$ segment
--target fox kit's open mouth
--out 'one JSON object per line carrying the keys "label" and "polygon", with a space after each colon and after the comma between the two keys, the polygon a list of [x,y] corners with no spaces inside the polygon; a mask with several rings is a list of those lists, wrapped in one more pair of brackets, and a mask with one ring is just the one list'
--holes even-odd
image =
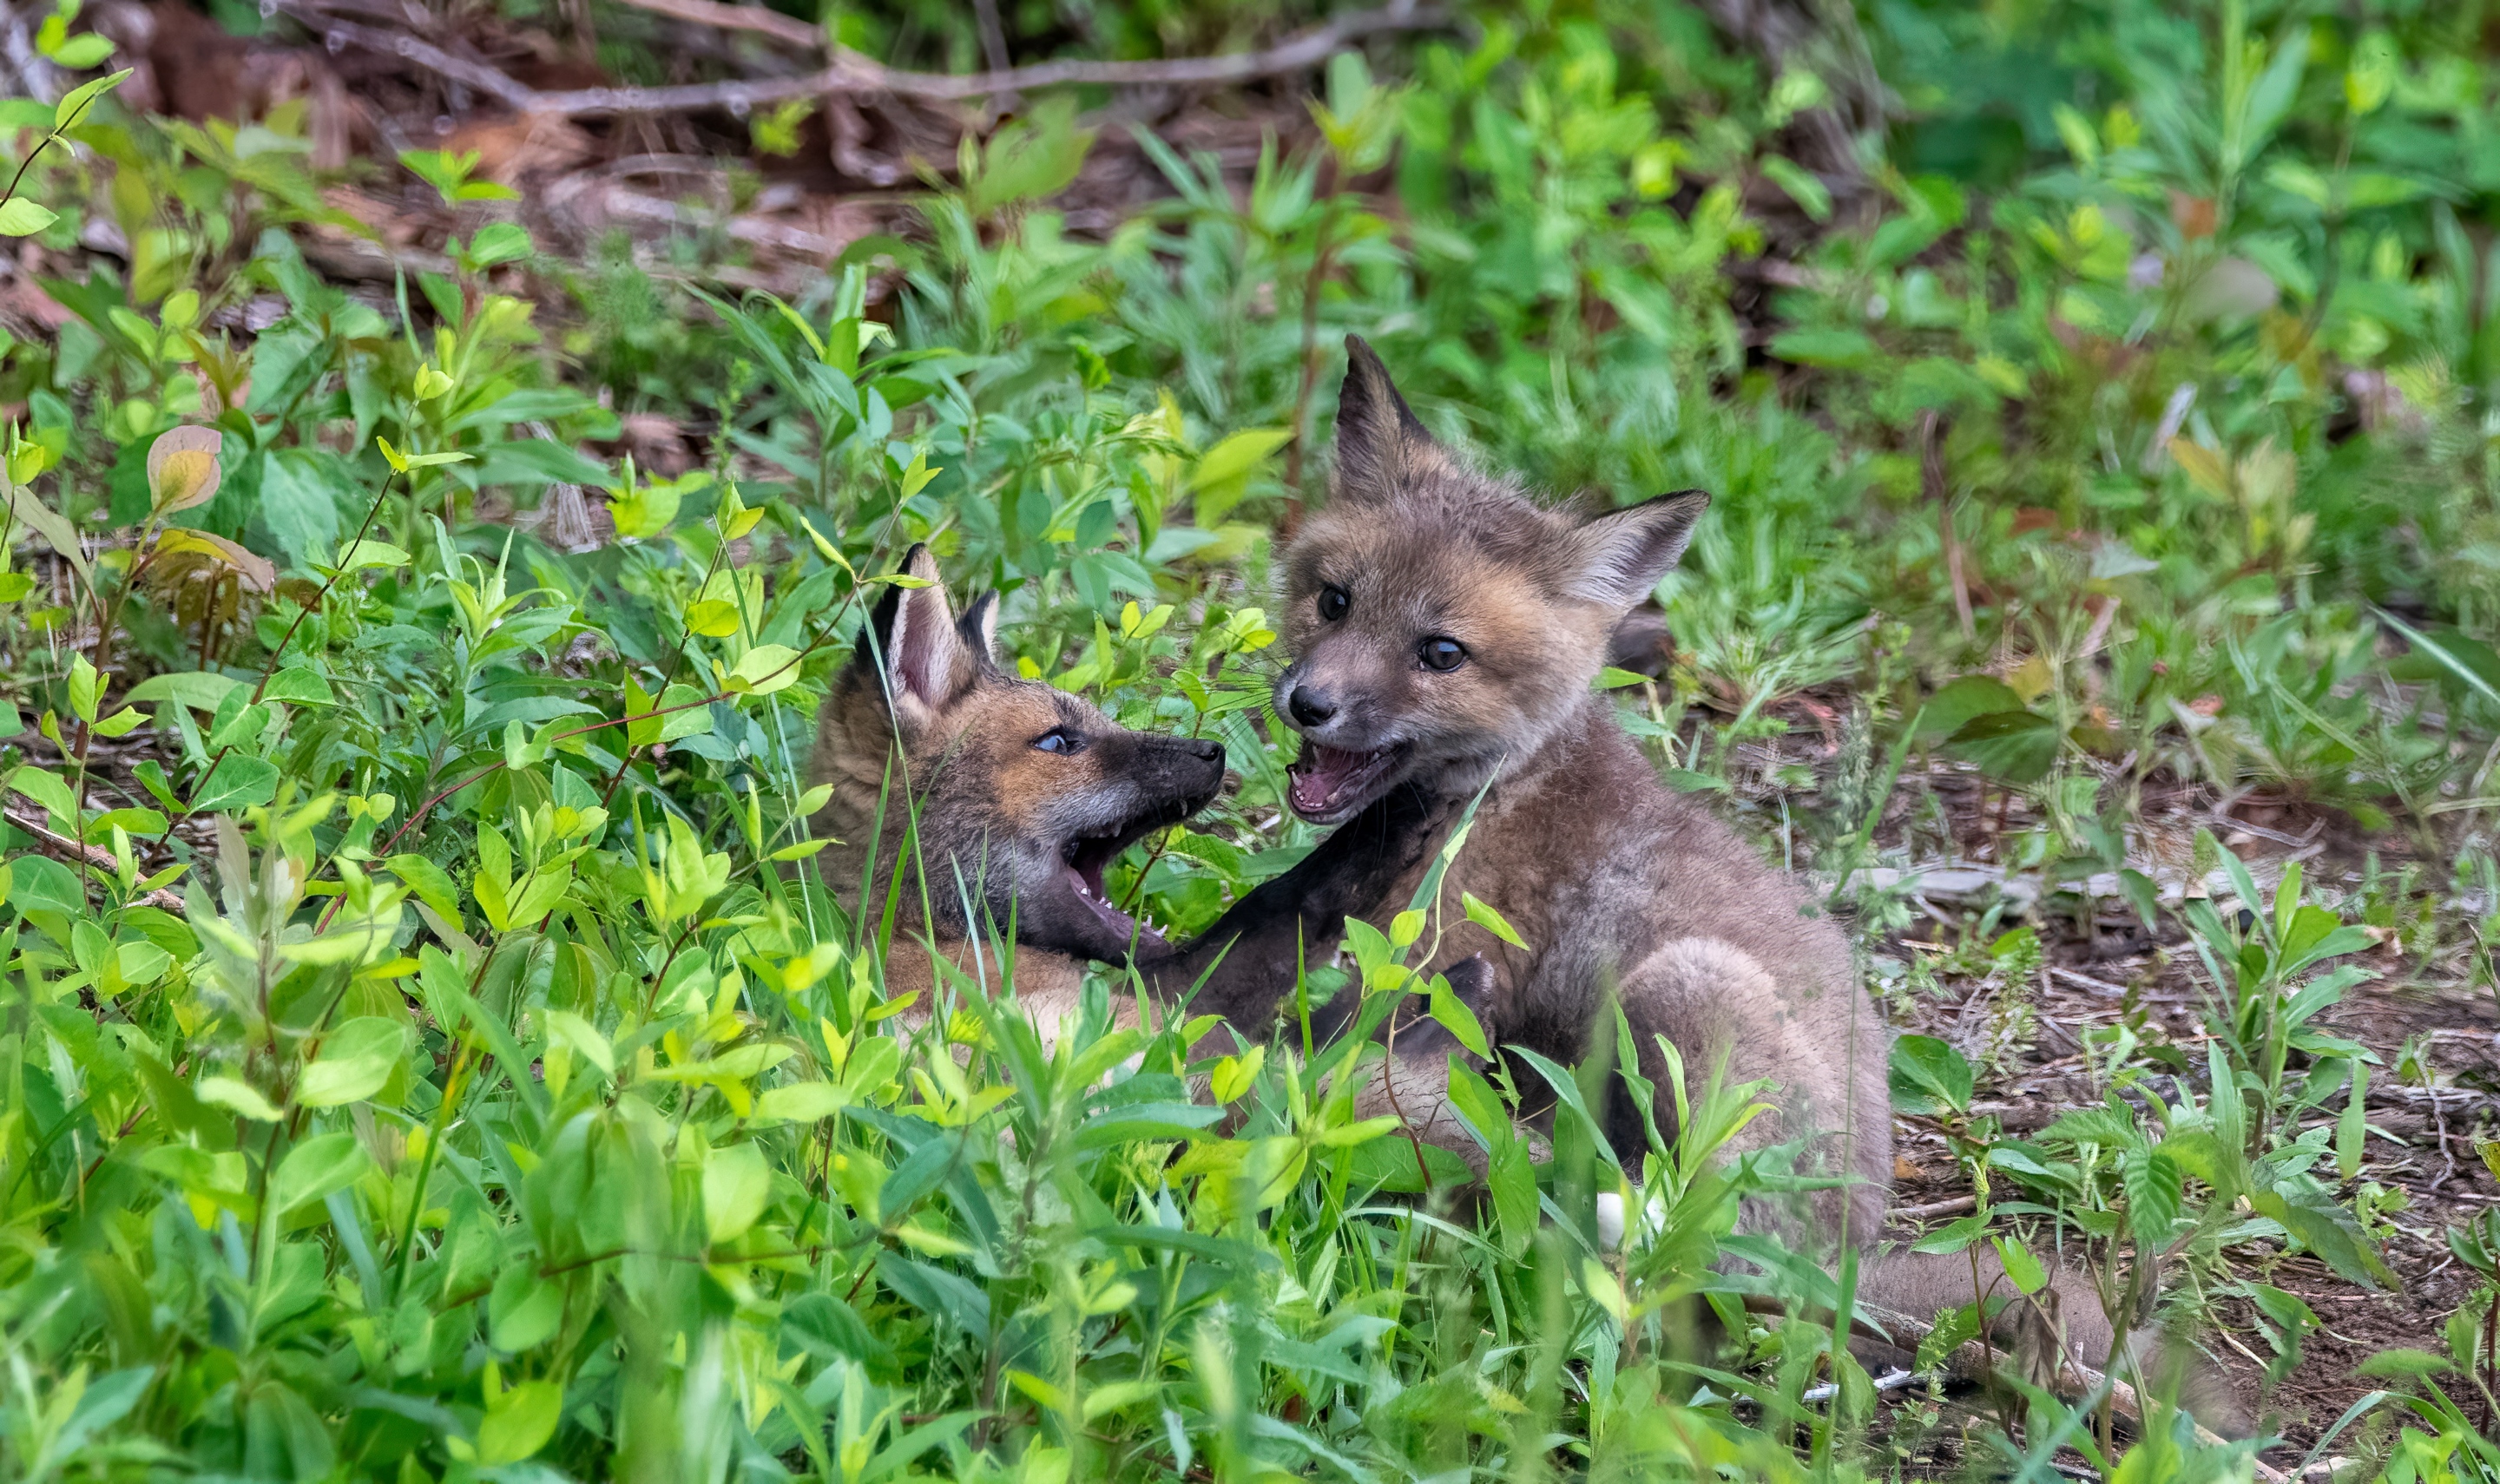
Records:
{"label": "fox kit's open mouth", "polygon": [[1135,939],[1144,944],[1161,944],[1161,936],[1118,909],[1109,898],[1104,879],[1107,868],[1127,847],[1165,821],[1145,817],[1096,834],[1070,839],[1063,848],[1064,871],[1079,902],[1089,909],[1118,940]]}
{"label": "fox kit's open mouth", "polygon": [[1320,745],[1305,738],[1300,758],[1289,767],[1289,802],[1295,813],[1307,821],[1326,824],[1337,823],[1370,802],[1381,780],[1390,774],[1407,751],[1403,744],[1368,752],[1350,752]]}

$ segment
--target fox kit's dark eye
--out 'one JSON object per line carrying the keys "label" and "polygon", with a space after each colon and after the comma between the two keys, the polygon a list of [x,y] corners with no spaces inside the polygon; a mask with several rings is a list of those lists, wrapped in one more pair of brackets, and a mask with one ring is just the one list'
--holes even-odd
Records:
{"label": "fox kit's dark eye", "polygon": [[1344,618],[1352,605],[1350,595],[1342,588],[1331,585],[1322,589],[1317,599],[1317,610],[1323,621],[1335,622]]}
{"label": "fox kit's dark eye", "polygon": [[1064,728],[1054,728],[1036,739],[1032,745],[1036,750],[1060,755],[1072,755],[1083,750],[1085,742],[1082,737]]}
{"label": "fox kit's dark eye", "polygon": [[1467,653],[1464,647],[1454,639],[1444,636],[1434,636],[1423,640],[1418,647],[1418,660],[1428,668],[1437,671],[1451,671],[1464,662]]}

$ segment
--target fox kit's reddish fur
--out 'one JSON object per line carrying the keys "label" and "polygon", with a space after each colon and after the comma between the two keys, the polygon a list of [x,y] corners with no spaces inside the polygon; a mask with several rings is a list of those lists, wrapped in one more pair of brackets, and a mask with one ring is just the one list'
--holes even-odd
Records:
{"label": "fox kit's reddish fur", "polygon": [[887,970],[891,988],[930,987],[930,947],[969,973],[987,971],[989,992],[999,991],[997,945],[1014,935],[1016,995],[1044,1026],[1075,1007],[1085,959],[1121,960],[1136,946],[1157,941],[1108,900],[1102,873],[1123,848],[1152,828],[1184,819],[1216,796],[1225,769],[1220,744],[1126,730],[1081,698],[1008,673],[992,658],[997,597],[985,594],[957,621],[926,547],[913,547],[904,570],[927,586],[889,588],[864,629],[854,658],[821,710],[813,774],[835,788],[819,824],[842,844],[828,853],[827,878],[872,934],[891,902],[896,923]]}
{"label": "fox kit's reddish fur", "polygon": [[[1880,1238],[1892,1167],[1887,1028],[1859,983],[1842,931],[1704,807],[1666,789],[1591,686],[1619,625],[1676,562],[1708,497],[1677,494],[1585,520],[1530,500],[1515,484],[1471,469],[1422,429],[1366,345],[1350,339],[1331,499],[1283,555],[1282,637],[1293,661],[1275,685],[1275,711],[1303,736],[1288,801],[1302,818],[1338,827],[1299,865],[1249,894],[1196,947],[1160,971],[1168,990],[1206,977],[1201,1002],[1247,1032],[1273,1023],[1301,952],[1328,951],[1350,915],[1379,922],[1404,907],[1470,799],[1483,790],[1469,839],[1441,888],[1450,901],[1464,890],[1497,908],[1528,944],[1517,949],[1469,924],[1443,938],[1436,970],[1481,954],[1467,996],[1494,1044],[1522,1046],[1569,1064],[1613,1031],[1604,1002],[1618,1000],[1660,1098],[1659,1127],[1674,1127],[1657,1042],[1674,1045],[1692,1076],[1771,1081],[1778,1113],[1747,1130],[1746,1146],[1802,1141],[1802,1171],[1847,1178],[1797,1207],[1765,1202],[1743,1219],[1822,1259]],[[1968,1261],[1896,1256],[1867,1263],[1860,1288],[1870,1303],[1923,1318],[1973,1297]],[[1438,1101],[1454,1042],[1428,1022],[1415,1037],[1401,1032],[1386,1076],[1410,1122],[1451,1133]],[[2109,1328],[2082,1284],[2062,1280],[2056,1291],[2071,1354],[2094,1366],[2108,1354]],[[1613,1146],[1629,1154],[1646,1145],[1640,1111],[1620,1094],[1604,1118]],[[2048,1327],[2008,1321],[1997,1339],[2023,1348],[2035,1374],[2049,1366]]]}

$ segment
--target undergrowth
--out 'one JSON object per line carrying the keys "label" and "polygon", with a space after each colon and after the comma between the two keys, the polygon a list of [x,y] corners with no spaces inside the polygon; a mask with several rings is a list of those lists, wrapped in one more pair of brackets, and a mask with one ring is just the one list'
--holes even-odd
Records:
{"label": "undergrowth", "polygon": [[[1887,996],[1957,973],[1995,996],[1975,1039],[1902,1038],[1895,1104],[1942,1128],[1977,1198],[1921,1248],[1993,1247],[2025,1296],[2056,1260],[2085,1272],[2122,1332],[2253,1303],[2271,1386],[2321,1321],[2265,1264],[2292,1251],[2379,1286],[2387,1193],[2363,1177],[2369,1085],[2403,1074],[2318,1018],[2370,975],[2362,950],[2477,932],[2424,884],[2252,869],[2203,830],[2148,830],[2149,790],[2311,809],[2490,896],[2500,730],[2500,493],[2492,454],[2500,127],[2479,11],[2400,5],[1867,7],[1825,73],[1733,56],[1679,3],[1482,9],[1464,34],[1331,61],[1304,144],[1272,143],[1248,177],[1139,134],[1168,194],[1106,233],[1077,234],[1054,205],[1099,139],[1050,102],[968,146],[902,236],[866,239],[792,301],[544,254],[473,158],[404,155],[453,222],[445,272],[403,271],[383,295],[323,280],[292,234],[331,225],[299,112],[205,126],[122,111],[106,48],[55,26],[42,44],[88,86],[0,106],[19,177],[0,214],[58,325],[0,343],[9,855],[0,879],[0,1457],[16,1478],[476,1479],[1837,1478],[2101,1468],[2127,1479],[2247,1477],[2260,1442],[2214,1439],[2152,1385],[2130,1420],[2109,1388],[1886,1401],[1835,1338],[1847,1284],[1733,1229],[1739,1198],[1777,1198],[1774,1163],[1715,1157],[1771,1089],[1634,1054],[1460,1098],[1502,1177],[1479,1193],[1384,1176],[1340,1046],[1193,1065],[1181,1014],[1113,1029],[1130,977],[1106,967],[1051,1050],[1004,994],[950,979],[925,1027],[818,868],[812,712],[902,551],[928,541],[959,589],[999,591],[1009,660],[1141,726],[1222,738],[1236,786],[1115,866],[1110,887],[1179,937],[1310,844],[1284,805],[1267,571],[1276,527],[1324,495],[1332,345],[1369,336],[1436,435],[1552,492],[1616,502],[1698,486],[1718,502],[1661,601],[1672,658],[1602,677],[1661,769],[1826,887],[1873,955],[1907,925],[1920,864],[1975,852],[1933,794],[1895,789],[1913,757],[1972,779],[2000,895]],[[2083,1043],[2099,1102],[2014,1135],[1975,1093],[2034,1029],[2042,919],[2104,903],[2174,947],[2205,996],[2197,1043],[2112,1025]],[[2311,1432],[2386,1480],[2492,1479],[2494,1218],[2448,1234],[2480,1287],[2443,1331],[2373,1363],[2382,1387]],[[1852,180],[1816,176],[1783,153],[1857,67],[1874,69],[1896,109]],[[1689,1114],[1644,1148],[1612,1148],[1582,1110],[1607,1076],[1675,1083]],[[853,20],[859,44],[937,33],[970,66],[968,20],[891,6]],[[658,412],[704,433],[683,468],[628,457],[621,415]],[[1501,1158],[1520,1095],[1559,1108],[1550,1164]],[[1154,7],[1100,6],[1114,45],[1188,30]],[[583,489],[605,498],[594,541],[564,540],[556,514]],[[1979,1333],[1967,1307],[1918,1346],[1928,1369]],[[1651,1213],[1609,1242],[1600,1194]],[[1776,744],[1826,727],[1827,767]]]}

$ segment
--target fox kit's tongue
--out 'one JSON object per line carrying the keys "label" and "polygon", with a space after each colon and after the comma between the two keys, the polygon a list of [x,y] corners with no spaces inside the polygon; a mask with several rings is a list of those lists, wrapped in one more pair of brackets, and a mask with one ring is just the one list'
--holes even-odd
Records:
{"label": "fox kit's tongue", "polygon": [[1341,807],[1351,796],[1370,781],[1385,756],[1383,752],[1354,753],[1331,748],[1305,740],[1300,758],[1290,768],[1289,801],[1297,813],[1309,818],[1323,817]]}

